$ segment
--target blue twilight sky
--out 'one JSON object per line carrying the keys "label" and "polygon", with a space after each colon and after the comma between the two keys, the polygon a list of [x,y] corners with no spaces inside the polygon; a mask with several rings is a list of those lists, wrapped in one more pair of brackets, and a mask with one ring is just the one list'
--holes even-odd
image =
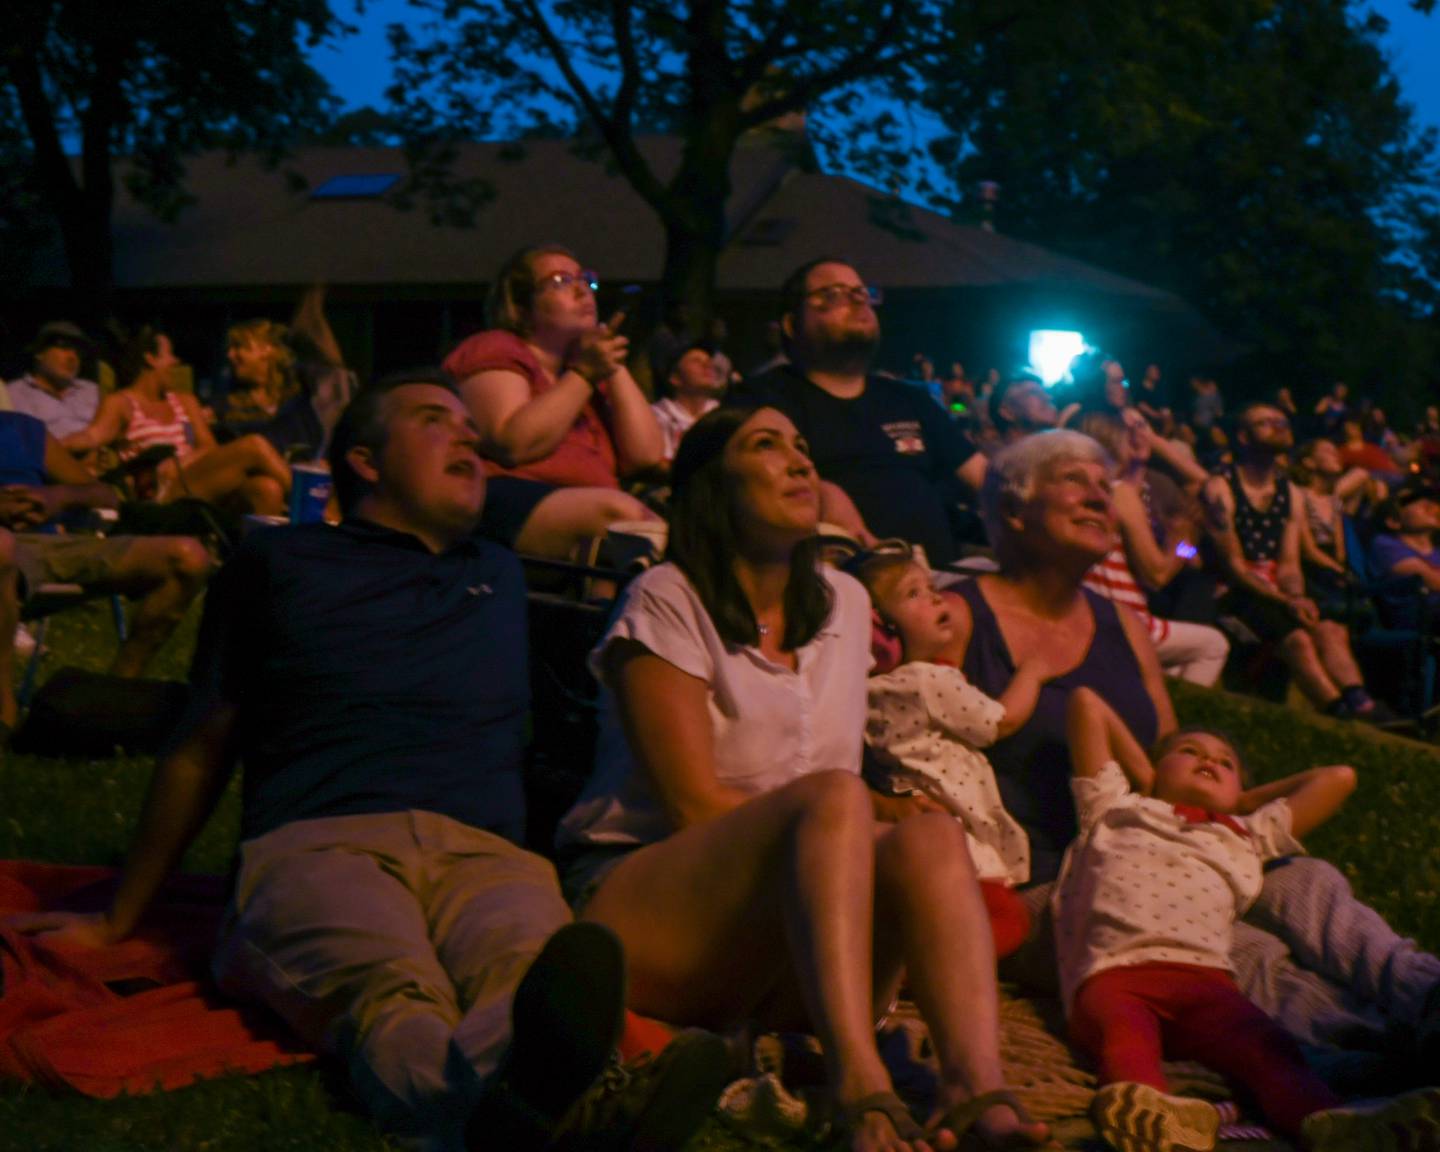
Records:
{"label": "blue twilight sky", "polygon": [[[408,21],[416,15],[403,0],[366,0],[364,17],[347,14],[347,19],[360,30],[337,47],[322,48],[314,54],[314,62],[349,107],[385,105],[384,90],[391,78],[385,31],[387,24]],[[1371,0],[1370,6],[1391,22],[1386,42],[1406,99],[1415,106],[1420,123],[1440,128],[1440,10],[1427,17],[1413,12],[1407,0]]]}

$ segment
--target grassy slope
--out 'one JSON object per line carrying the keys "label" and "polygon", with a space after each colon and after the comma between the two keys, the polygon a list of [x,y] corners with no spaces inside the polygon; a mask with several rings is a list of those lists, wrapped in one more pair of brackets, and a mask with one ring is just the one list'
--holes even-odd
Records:
{"label": "grassy slope", "polygon": [[[1341,817],[1313,838],[1312,849],[1342,864],[1358,890],[1397,926],[1434,950],[1440,946],[1440,754],[1428,747],[1294,714],[1276,706],[1213,693],[1178,692],[1182,719],[1222,724],[1245,743],[1253,770],[1263,779],[1315,763],[1350,762],[1362,770],[1359,792]],[[0,1152],[85,1149],[90,1152],[174,1149],[226,1152],[257,1149],[333,1149],[337,1152],[377,1152],[389,1146],[313,1068],[208,1083],[177,1093],[99,1103],[0,1085]],[[0,856],[90,863],[119,862],[148,780],[150,762],[142,757],[63,762],[10,755],[0,770]],[[103,604],[57,617],[51,626],[49,670],[64,662],[103,667],[114,645]],[[185,860],[191,871],[224,872],[238,825],[238,790],[232,785],[217,813]],[[155,674],[180,677],[194,624],[193,619],[158,662]],[[716,1127],[697,1141],[709,1152],[722,1152],[742,1146]]]}

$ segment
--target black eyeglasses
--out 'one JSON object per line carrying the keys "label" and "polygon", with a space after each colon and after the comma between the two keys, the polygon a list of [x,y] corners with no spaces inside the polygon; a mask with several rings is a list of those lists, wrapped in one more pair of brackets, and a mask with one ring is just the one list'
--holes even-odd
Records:
{"label": "black eyeglasses", "polygon": [[536,294],[548,291],[567,289],[579,282],[592,293],[598,291],[599,287],[598,275],[594,270],[582,269],[576,272],[557,272],[537,279],[534,288]]}
{"label": "black eyeglasses", "polygon": [[881,289],[862,285],[831,284],[806,292],[805,298],[812,301],[820,308],[828,310],[838,306],[843,302],[858,306],[865,305],[876,308],[883,303],[883,293]]}

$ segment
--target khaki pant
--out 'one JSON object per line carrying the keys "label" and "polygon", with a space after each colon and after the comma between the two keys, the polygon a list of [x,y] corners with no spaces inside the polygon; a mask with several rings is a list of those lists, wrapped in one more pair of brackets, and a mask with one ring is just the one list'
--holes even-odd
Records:
{"label": "khaki pant", "polygon": [[438,1148],[456,1144],[477,1092],[508,1046],[514,989],[549,936],[571,919],[550,863],[499,837],[430,812],[409,811],[297,821],[242,844],[235,893],[217,944],[214,971],[219,986],[232,995],[265,1003],[315,1048],[344,1061],[359,1099],[382,1125],[398,1133],[426,1137]]}

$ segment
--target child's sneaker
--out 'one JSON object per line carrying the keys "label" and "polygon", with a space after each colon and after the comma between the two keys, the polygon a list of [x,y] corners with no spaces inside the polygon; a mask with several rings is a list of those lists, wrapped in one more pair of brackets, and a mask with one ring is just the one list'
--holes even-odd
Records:
{"label": "child's sneaker", "polygon": [[1440,1152],[1440,1088],[1430,1087],[1391,1098],[1312,1113],[1302,1123],[1302,1136],[1308,1152]]}
{"label": "child's sneaker", "polygon": [[1102,1137],[1119,1152],[1210,1152],[1215,1146],[1220,1116],[1214,1106],[1200,1099],[1167,1095],[1145,1084],[1124,1081],[1107,1084],[1098,1090],[1091,1106],[1091,1116]]}

